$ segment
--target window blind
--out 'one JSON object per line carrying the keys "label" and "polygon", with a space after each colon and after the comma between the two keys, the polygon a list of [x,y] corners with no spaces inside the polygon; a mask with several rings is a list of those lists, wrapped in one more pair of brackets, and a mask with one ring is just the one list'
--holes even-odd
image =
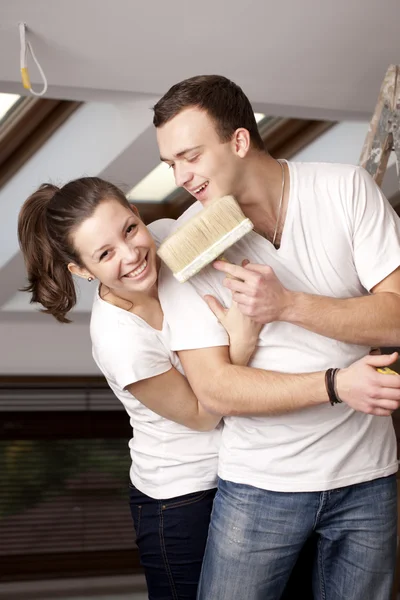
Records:
{"label": "window blind", "polygon": [[132,573],[140,571],[128,501],[128,489],[130,460],[128,444],[131,433],[129,419],[122,406],[102,379],[97,382],[52,381],[0,383],[0,581],[35,578],[55,577],[82,574]]}

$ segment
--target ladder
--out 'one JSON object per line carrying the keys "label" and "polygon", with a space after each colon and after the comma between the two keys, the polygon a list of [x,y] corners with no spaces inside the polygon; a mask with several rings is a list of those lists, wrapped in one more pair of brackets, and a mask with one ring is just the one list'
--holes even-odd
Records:
{"label": "ladder", "polygon": [[365,168],[380,187],[387,167],[390,154],[392,151],[395,153],[398,178],[400,190],[400,65],[390,65],[382,83],[375,110],[372,117],[362,151],[359,164]]}

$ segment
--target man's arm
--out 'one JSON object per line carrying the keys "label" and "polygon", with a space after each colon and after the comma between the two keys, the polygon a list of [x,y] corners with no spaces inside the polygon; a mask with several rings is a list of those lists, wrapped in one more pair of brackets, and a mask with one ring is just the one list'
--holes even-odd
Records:
{"label": "man's arm", "polygon": [[[248,415],[275,415],[329,403],[325,385],[325,372],[303,374],[286,374],[241,366],[231,365],[229,358],[229,349],[225,347],[214,347],[195,350],[183,350],[178,353],[189,382],[200,403],[210,412],[227,416]],[[368,355],[347,368],[341,369],[337,375],[337,393],[341,400],[356,410],[369,414],[380,416],[388,416],[400,406],[400,376],[383,374],[376,371],[376,367],[387,366],[393,363],[397,358],[397,352],[392,355]]]}
{"label": "man's arm", "polygon": [[[285,320],[320,334],[340,341],[364,345],[379,346],[400,346],[400,269],[398,269],[373,288],[371,295],[358,298],[338,299],[295,293],[293,297],[293,301],[287,312]],[[314,313],[313,319],[309,317]]]}
{"label": "man's arm", "polygon": [[214,267],[238,279],[227,278],[223,284],[233,292],[233,298],[238,304],[243,313],[258,322],[264,324],[276,321],[285,321],[330,338],[347,343],[376,346],[400,346],[400,267],[371,289],[371,295],[345,299],[332,298],[287,290],[280,282],[271,268],[266,266],[249,264],[244,268],[224,262],[217,262]]}

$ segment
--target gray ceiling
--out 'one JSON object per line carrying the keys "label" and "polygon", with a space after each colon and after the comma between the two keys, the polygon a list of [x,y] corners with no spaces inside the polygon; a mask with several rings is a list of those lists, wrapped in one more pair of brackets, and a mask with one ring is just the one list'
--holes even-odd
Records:
{"label": "gray ceiling", "polygon": [[[203,0],[197,3],[180,0],[138,2],[133,0],[69,0],[65,2],[54,0],[2,0],[0,7],[0,91],[20,91],[18,21],[25,21],[30,30],[30,39],[49,80],[49,95],[80,99],[127,98],[137,94],[161,94],[173,83],[194,74],[213,73],[225,74],[243,86],[256,108],[275,115],[277,105],[281,115],[324,117],[335,119],[368,117],[373,109],[382,77],[389,64],[400,62],[400,0],[289,0],[282,2],[267,0]],[[30,72],[33,80],[40,81],[33,67]]]}

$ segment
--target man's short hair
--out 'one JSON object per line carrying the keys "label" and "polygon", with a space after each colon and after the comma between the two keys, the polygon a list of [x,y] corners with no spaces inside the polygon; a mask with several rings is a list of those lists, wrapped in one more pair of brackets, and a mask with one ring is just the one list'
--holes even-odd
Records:
{"label": "man's short hair", "polygon": [[244,128],[249,131],[252,146],[259,150],[265,150],[264,144],[261,138],[250,101],[239,86],[225,77],[217,75],[203,75],[186,79],[172,86],[162,98],[153,107],[154,113],[153,124],[157,128],[162,126],[173,118],[186,108],[193,107],[206,111],[215,122],[217,132],[222,142],[226,142],[230,140],[237,129]]}

